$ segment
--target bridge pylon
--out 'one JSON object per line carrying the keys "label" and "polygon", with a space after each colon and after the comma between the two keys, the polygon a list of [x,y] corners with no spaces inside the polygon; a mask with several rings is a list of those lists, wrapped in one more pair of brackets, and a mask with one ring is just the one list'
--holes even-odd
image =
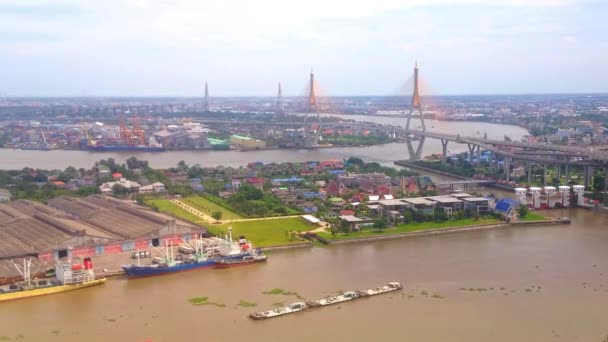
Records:
{"label": "bridge pylon", "polygon": [[209,83],[205,82],[204,93],[204,98],[203,109],[205,112],[209,112],[209,93],[208,84]]}
{"label": "bridge pylon", "polygon": [[277,98],[276,101],[276,113],[279,115],[285,115],[283,104],[282,89],[280,81],[278,84]]}
{"label": "bridge pylon", "polygon": [[[319,108],[315,88],[314,74],[311,69],[310,78],[309,91],[307,103],[306,108],[306,112],[304,118],[303,145],[307,148],[313,148],[318,146],[320,134],[321,134],[321,122]],[[305,126],[309,115],[314,115],[316,112],[317,126],[318,126],[314,134],[311,134],[309,127]]]}
{"label": "bridge pylon", "polygon": [[417,148],[414,149],[413,141],[415,137],[410,131],[411,120],[415,112],[417,111],[420,119],[422,132],[426,132],[426,127],[423,115],[421,104],[419,88],[418,75],[418,66],[416,61],[414,69],[414,88],[410,108],[407,114],[407,118],[405,130],[406,138],[406,142],[408,149],[409,156],[410,160],[416,160],[421,159],[421,156],[425,138],[424,136],[420,136]]}

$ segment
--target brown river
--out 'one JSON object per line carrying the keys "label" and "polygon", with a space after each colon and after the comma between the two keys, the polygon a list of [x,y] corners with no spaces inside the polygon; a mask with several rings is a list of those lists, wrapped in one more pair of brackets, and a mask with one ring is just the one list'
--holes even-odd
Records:
{"label": "brown river", "polygon": [[[56,295],[6,303],[0,307],[0,338],[29,341],[232,341],[245,339],[253,341],[553,341],[602,341],[608,332],[608,216],[582,210],[564,210],[563,214],[573,218],[573,224],[529,228],[512,228],[317,248],[271,252],[269,263],[223,270],[204,270],[140,280],[112,279],[105,286]],[[267,290],[277,288],[293,291],[310,300],[340,290],[369,288],[394,280],[404,282],[404,291],[264,321],[252,321],[246,316],[253,311],[268,309],[275,303],[298,301],[294,296],[262,294]],[[187,299],[202,296],[226,307],[190,305]],[[257,303],[256,307],[237,307],[241,300]]]}
{"label": "brown river", "polygon": [[[608,215],[573,208],[557,214],[573,218],[571,225],[511,228],[394,240],[269,252],[269,263],[223,270],[202,270],[154,278],[135,280],[114,278],[101,287],[7,303],[0,305],[0,341],[241,341],[603,341],[608,334]],[[298,301],[293,295],[269,295],[262,292],[275,288],[293,291],[310,300],[342,290],[371,288],[389,281],[401,281],[405,286],[403,291],[264,321],[252,321],[247,316],[250,312],[273,308],[273,304]],[[27,159],[40,167],[65,166],[67,162],[46,157],[43,161]],[[399,159],[383,146],[373,155],[378,162]],[[209,301],[226,306],[193,306],[187,300],[193,297],[208,297]],[[330,158],[337,149],[327,149],[317,158],[303,151],[307,160]],[[62,156],[85,152],[55,151],[47,155]],[[2,162],[23,167],[23,162],[2,158]],[[254,307],[237,306],[241,300],[258,304]],[[272,158],[292,158],[293,152],[281,152],[284,156]],[[364,158],[368,153],[352,153]],[[374,148],[363,148],[356,151],[368,151]],[[506,194],[492,189],[487,192]]]}

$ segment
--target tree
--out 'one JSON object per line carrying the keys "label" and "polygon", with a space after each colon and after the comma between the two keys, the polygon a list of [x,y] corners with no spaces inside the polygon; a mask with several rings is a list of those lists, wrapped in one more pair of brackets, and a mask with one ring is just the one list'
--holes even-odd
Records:
{"label": "tree", "polygon": [[340,223],[340,229],[344,234],[348,235],[352,232],[352,228],[351,223],[345,220],[341,220]]}
{"label": "tree", "polygon": [[216,222],[221,220],[223,215],[223,212],[219,211],[214,211],[211,215],[216,221]]}
{"label": "tree", "polygon": [[128,188],[127,188],[117,183],[118,184],[114,184],[112,188],[114,194],[117,195],[125,195],[131,192],[130,191]]}
{"label": "tree", "polygon": [[409,223],[413,221],[414,220],[414,216],[411,210],[406,210],[403,215],[403,222],[405,223]]}
{"label": "tree", "polygon": [[436,222],[443,222],[448,220],[448,217],[443,208],[436,208],[434,212],[434,218]]}
{"label": "tree", "polygon": [[600,173],[593,175],[593,190],[596,191],[603,191],[604,187],[604,175]]}
{"label": "tree", "polygon": [[517,210],[518,215],[520,219],[525,217],[530,211],[526,206],[522,204],[522,206],[521,204]]}
{"label": "tree", "polygon": [[384,217],[374,220],[373,225],[373,227],[377,229],[379,231],[381,231],[387,227],[387,223]]}
{"label": "tree", "polygon": [[426,221],[426,217],[422,212],[418,211],[414,213],[414,218],[416,222],[422,222]]}
{"label": "tree", "polygon": [[338,227],[335,226],[337,225],[332,225],[334,224],[330,225],[330,231],[333,237],[335,237],[339,231]]}
{"label": "tree", "polygon": [[148,167],[148,163],[147,161],[139,160],[135,157],[133,156],[126,160],[127,167],[131,170],[140,168],[141,169],[147,169]]}

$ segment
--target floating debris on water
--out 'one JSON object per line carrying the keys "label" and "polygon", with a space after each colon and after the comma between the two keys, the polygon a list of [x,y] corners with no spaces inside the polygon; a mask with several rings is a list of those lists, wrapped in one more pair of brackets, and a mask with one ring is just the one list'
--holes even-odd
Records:
{"label": "floating debris on water", "polygon": [[188,302],[193,305],[199,306],[208,305],[213,305],[217,307],[225,307],[226,305],[222,303],[213,302],[209,302],[208,297],[195,297],[188,299]]}
{"label": "floating debris on water", "polygon": [[257,306],[257,303],[253,302],[249,302],[244,300],[240,300],[238,306],[245,307],[253,307]]}

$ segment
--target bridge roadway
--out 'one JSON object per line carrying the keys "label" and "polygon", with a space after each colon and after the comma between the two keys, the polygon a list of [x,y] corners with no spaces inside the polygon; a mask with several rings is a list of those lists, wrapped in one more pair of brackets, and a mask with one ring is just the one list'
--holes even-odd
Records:
{"label": "bridge roadway", "polygon": [[[410,130],[409,133],[415,136],[432,138],[442,140],[479,146],[484,149],[511,158],[542,163],[559,163],[584,166],[603,165],[608,161],[608,153],[590,148],[552,144],[530,143],[511,141],[505,141],[481,138],[470,137],[466,137],[458,135],[438,133],[426,131]],[[533,151],[543,151],[558,152],[554,156],[559,157],[563,157],[566,159],[543,158],[527,154]],[[515,148],[524,149],[528,151],[515,151],[504,148]],[[548,153],[541,153],[540,154],[545,155]]]}
{"label": "bridge roadway", "polygon": [[[368,122],[323,121],[322,127],[344,127],[366,129],[379,129],[405,135],[410,134],[416,137],[425,137],[477,146],[497,154],[515,159],[548,164],[565,164],[585,166],[605,166],[608,162],[608,152],[598,148],[571,146],[537,143],[529,143],[513,141],[508,141],[462,136],[458,135],[416,130],[409,130],[408,134],[403,127],[399,127]],[[198,122],[209,124],[267,125],[287,127],[297,127],[314,124],[314,122],[295,121],[291,122],[262,122],[254,120],[230,120],[208,119],[197,119]],[[541,156],[550,156],[553,158],[545,158]]]}

